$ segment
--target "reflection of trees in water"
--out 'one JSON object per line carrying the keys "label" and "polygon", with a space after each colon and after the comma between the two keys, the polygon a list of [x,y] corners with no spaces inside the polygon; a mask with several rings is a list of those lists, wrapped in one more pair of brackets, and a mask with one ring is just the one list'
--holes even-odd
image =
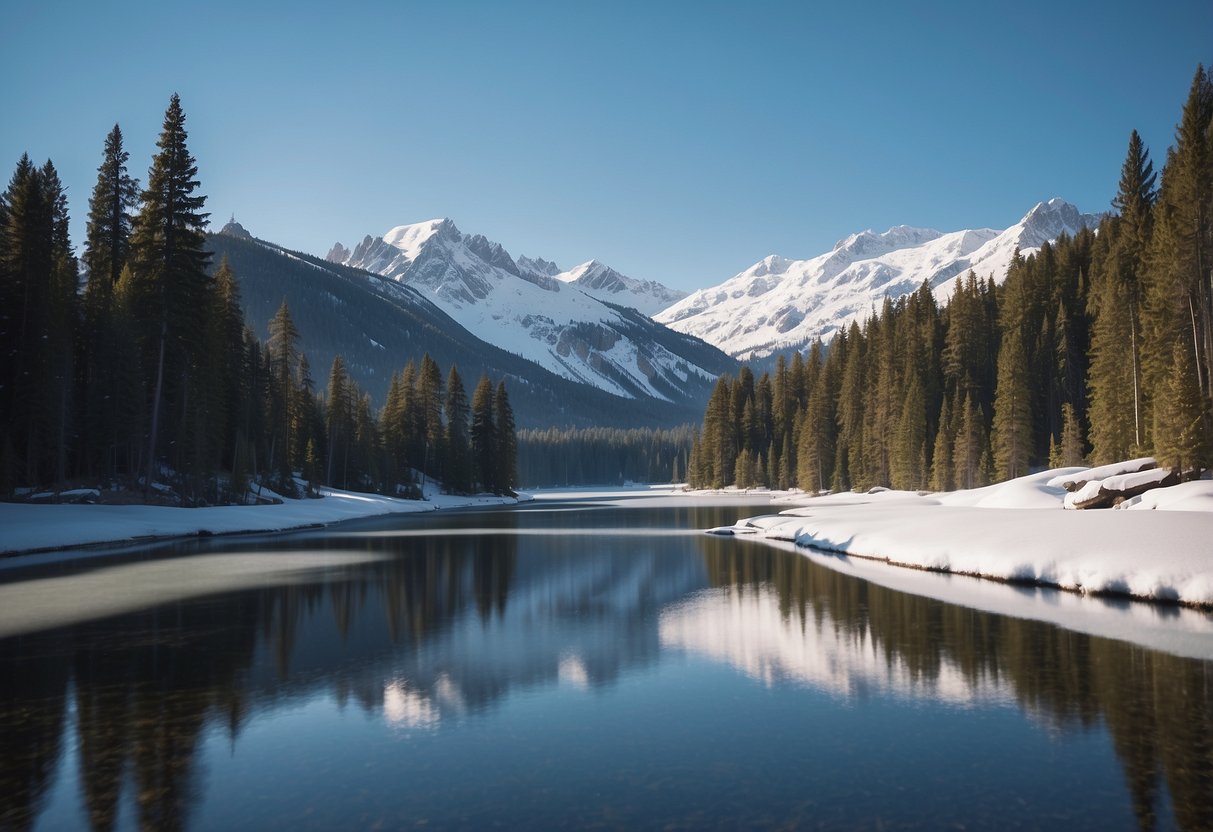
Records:
{"label": "reflection of trees in water", "polygon": [[[190,809],[201,795],[195,759],[204,730],[223,726],[234,739],[254,706],[298,693],[301,685],[291,680],[301,622],[328,601],[342,642],[355,638],[354,623],[372,604],[381,615],[388,642],[420,641],[447,624],[458,611],[474,606],[483,617],[504,611],[516,554],[513,538],[496,538],[491,545],[472,537],[413,538],[393,556],[372,563],[327,570],[322,583],[298,584],[226,594],[57,630],[0,640],[0,738],[0,829],[30,829],[42,810],[65,745],[70,691],[75,700],[80,797],[92,829],[109,830],[115,826],[124,789],[132,798],[140,828],[185,829]],[[357,669],[348,665],[334,668],[319,682],[330,686],[339,697],[359,687],[347,677]],[[259,640],[272,663],[277,684],[254,681]],[[315,547],[351,551],[350,541],[337,539]],[[385,545],[372,539],[363,545],[380,553]]]}
{"label": "reflection of trees in water", "polygon": [[44,644],[35,639],[17,638],[0,643],[0,735],[12,751],[0,755],[0,828],[21,830],[31,828],[50,786],[60,753],[67,701],[65,692],[69,670],[61,660],[60,644]]}
{"label": "reflection of trees in water", "polygon": [[870,638],[891,668],[899,661],[922,681],[937,680],[945,661],[959,668],[970,687],[995,678],[1012,691],[1021,707],[1059,730],[1106,725],[1125,773],[1140,829],[1154,829],[1163,783],[1168,790],[1179,827],[1185,829],[1213,829],[1213,663],[1167,655],[1123,642],[1076,633],[1046,623],[989,614],[881,587],[816,565],[802,555],[762,546],[739,546],[716,540],[703,540],[703,556],[711,584],[744,594],[767,584],[775,590],[783,617],[804,629],[831,627],[842,633]]}

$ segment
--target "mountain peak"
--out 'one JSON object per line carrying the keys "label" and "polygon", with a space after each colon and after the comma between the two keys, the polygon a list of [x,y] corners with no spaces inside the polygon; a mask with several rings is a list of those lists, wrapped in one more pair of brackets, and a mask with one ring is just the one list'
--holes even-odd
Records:
{"label": "mountain peak", "polygon": [[245,239],[253,239],[251,233],[246,230],[241,224],[237,222],[233,216],[221,229],[219,233],[234,237]]}
{"label": "mountain peak", "polygon": [[520,255],[514,259],[520,271],[527,275],[538,278],[554,276],[562,272],[558,265],[541,257],[532,258],[524,255]]}
{"label": "mountain peak", "polygon": [[328,262],[339,263],[337,264],[345,263],[351,257],[352,253],[349,249],[345,248],[340,242],[335,242],[325,258]]}

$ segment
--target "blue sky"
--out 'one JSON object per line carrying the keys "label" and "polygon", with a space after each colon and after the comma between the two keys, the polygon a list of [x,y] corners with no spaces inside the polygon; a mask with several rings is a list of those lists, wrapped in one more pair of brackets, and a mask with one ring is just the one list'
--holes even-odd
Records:
{"label": "blue sky", "polygon": [[1129,132],[1138,128],[1160,167],[1196,65],[1213,61],[1213,2],[1137,3],[804,3],[616,2],[600,3],[191,3],[9,3],[0,30],[0,173],[6,182],[21,152],[53,159],[70,191],[74,241],[79,245],[105,134],[116,120],[126,133],[133,174],[144,180],[169,95],[180,93],[212,220],[221,225],[232,213],[257,236],[323,255],[335,240],[348,244],[396,225],[442,216],[503,243],[512,253],[555,259],[564,269],[593,256],[628,274],[688,289],[716,284],[771,252],[795,258],[816,255],[853,231],[902,223],[943,229],[1011,225],[1037,201],[1060,195],[1087,211],[1105,210],[1113,195]]}

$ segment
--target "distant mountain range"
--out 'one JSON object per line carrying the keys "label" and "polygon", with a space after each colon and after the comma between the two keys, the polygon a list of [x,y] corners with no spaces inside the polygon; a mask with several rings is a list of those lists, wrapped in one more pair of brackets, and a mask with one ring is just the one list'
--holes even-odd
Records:
{"label": "distant mountain range", "polygon": [[1002,281],[1017,249],[1026,256],[1065,233],[1072,236],[1084,227],[1095,227],[1103,215],[1085,214],[1060,198],[1037,204],[1018,223],[1002,231],[987,228],[946,232],[900,225],[879,234],[868,229],[841,240],[830,251],[810,259],[792,260],[773,254],[717,286],[697,291],[654,316],[656,320],[682,332],[695,335],[744,361],[802,347],[818,337],[826,339],[856,319],[870,315],[887,296],[894,299],[914,291],[926,280],[942,304],[950,297],[956,281],[972,270],[980,277]]}
{"label": "distant mountain range", "polygon": [[[353,378],[381,406],[391,374],[428,352],[444,369],[456,363],[470,393],[481,373],[506,380],[519,427],[570,426],[669,426],[697,421],[716,374],[736,371],[736,361],[697,339],[666,329],[633,310],[609,306],[557,281],[566,295],[581,294],[599,320],[610,317],[610,330],[598,331],[595,321],[579,326],[573,321],[564,340],[573,354],[584,348],[588,361],[601,367],[605,379],[611,365],[594,358],[595,346],[580,347],[577,338],[596,339],[597,346],[630,335],[628,343],[642,362],[650,355],[662,356],[672,380],[667,382],[657,372],[648,387],[623,375],[615,391],[557,372],[477,336],[433,302],[435,283],[424,292],[412,284],[288,249],[254,237],[234,221],[207,239],[215,268],[226,257],[239,280],[247,321],[263,340],[268,336],[268,324],[285,298],[301,334],[301,348],[308,357],[317,387],[324,388],[334,355],[342,354]],[[461,283],[445,287],[452,296],[471,291],[454,269],[445,275]],[[425,260],[437,272],[441,264],[435,249]],[[631,384],[631,396],[616,392]]]}
{"label": "distant mountain range", "polygon": [[877,309],[886,296],[896,299],[928,282],[942,304],[969,270],[1001,282],[1016,250],[1027,256],[1061,235],[1096,226],[1102,215],[1084,214],[1061,199],[1040,203],[1008,230],[976,229],[947,232],[904,226],[852,234],[821,255],[800,261],[772,255],[719,285],[687,295],[656,282],[631,279],[594,259],[567,270],[542,257],[512,256],[500,243],[461,232],[449,218],[398,226],[381,236],[368,235],[351,249],[337,243],[323,259],[255,238],[234,221],[209,239],[213,252],[230,260],[241,283],[248,321],[262,336],[284,297],[289,301],[318,385],[323,387],[333,355],[343,354],[355,380],[381,404],[391,374],[428,351],[444,368],[457,363],[469,389],[482,372],[507,381],[520,427],[580,425],[653,426],[697,422],[716,376],[737,370],[737,359],[759,361],[824,338]]}
{"label": "distant mountain range", "polygon": [[643,312],[679,298],[677,293],[657,283],[633,280],[593,261],[566,273],[552,273],[555,265],[541,259],[523,258],[522,268],[502,246],[479,235],[463,234],[449,218],[395,227],[380,237],[367,236],[351,250],[337,244],[328,254],[329,261],[375,273],[418,292],[475,336],[531,361],[556,374],[627,399],[683,400],[713,381],[730,360],[699,340],[657,325]]}

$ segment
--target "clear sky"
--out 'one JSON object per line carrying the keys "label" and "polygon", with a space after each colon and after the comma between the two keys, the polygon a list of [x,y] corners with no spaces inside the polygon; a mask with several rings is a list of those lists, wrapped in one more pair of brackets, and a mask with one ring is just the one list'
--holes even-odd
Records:
{"label": "clear sky", "polygon": [[512,253],[553,258],[563,269],[595,257],[634,277],[653,278],[687,290],[718,283],[769,253],[802,258],[820,253],[851,232],[903,223],[942,229],[1011,225],[1039,200],[1059,195],[1089,212],[1108,209],[1131,128],[1139,129],[1160,168],[1197,63],[1213,63],[1213,2],[833,3],[591,2],[144,3],[8,0],[0,27],[0,176],[7,181],[21,152],[53,159],[70,191],[74,242],[79,246],[105,134],[117,120],[127,138],[132,173],[144,181],[169,96],[180,93],[207,203],[217,227],[233,214],[256,236],[317,254],[400,224],[449,215],[461,229],[498,240]]}

